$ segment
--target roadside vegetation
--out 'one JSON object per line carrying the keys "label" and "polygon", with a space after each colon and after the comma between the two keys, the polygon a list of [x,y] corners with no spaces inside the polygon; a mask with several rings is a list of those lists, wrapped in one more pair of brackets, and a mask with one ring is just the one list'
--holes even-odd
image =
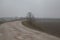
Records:
{"label": "roadside vegetation", "polygon": [[3,17],[5,18],[0,18],[0,24],[2,24],[7,22],[18,21],[25,19],[22,17],[21,18],[19,17],[13,17],[15,18],[7,17]]}
{"label": "roadside vegetation", "polygon": [[41,23],[40,25],[37,23],[35,18],[31,12],[28,12],[27,17],[26,15],[26,20],[21,23],[27,27],[40,31],[46,31],[43,29],[45,28],[41,26]]}
{"label": "roadside vegetation", "polygon": [[[44,21],[46,22],[41,22],[41,19],[40,21],[36,20],[36,18],[30,13],[32,12],[28,12],[28,15],[26,16],[26,20],[22,22],[23,26],[24,24],[25,26],[30,28],[33,29],[47,33],[55,36],[60,37],[60,22],[55,22],[57,21],[52,22],[54,21],[50,22],[48,22]],[[49,20],[50,20],[50,19],[49,18]],[[52,19],[51,18],[51,20],[52,20]],[[55,19],[54,18],[54,20],[55,20]],[[58,18],[58,20],[59,20],[59,19]],[[37,21],[38,21],[38,22],[37,23]]]}

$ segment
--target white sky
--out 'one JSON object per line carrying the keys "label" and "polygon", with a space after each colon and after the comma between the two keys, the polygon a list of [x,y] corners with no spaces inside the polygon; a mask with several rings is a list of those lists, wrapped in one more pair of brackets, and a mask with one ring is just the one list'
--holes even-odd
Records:
{"label": "white sky", "polygon": [[24,16],[22,17],[27,16],[25,15],[29,12],[32,12],[36,17],[43,18],[60,18],[60,0],[0,0],[0,17],[10,17],[21,16],[19,17]]}

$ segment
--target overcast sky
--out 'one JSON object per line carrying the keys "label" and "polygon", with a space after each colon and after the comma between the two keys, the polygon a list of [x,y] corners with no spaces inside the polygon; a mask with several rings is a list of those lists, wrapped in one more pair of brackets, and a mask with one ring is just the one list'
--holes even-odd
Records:
{"label": "overcast sky", "polygon": [[20,16],[18,17],[24,16],[22,17],[27,16],[25,15],[29,12],[33,12],[31,13],[33,14],[37,17],[42,18],[60,18],[60,0],[0,0],[0,17],[11,17]]}

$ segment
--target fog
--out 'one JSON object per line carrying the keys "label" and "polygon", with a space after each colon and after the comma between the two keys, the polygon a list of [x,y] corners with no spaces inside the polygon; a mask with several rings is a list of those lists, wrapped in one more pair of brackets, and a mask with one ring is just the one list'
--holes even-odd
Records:
{"label": "fog", "polygon": [[60,18],[60,0],[0,0],[0,17],[15,17],[16,16],[21,17],[25,17],[28,12],[32,12],[33,15],[34,13],[35,17],[44,18]]}

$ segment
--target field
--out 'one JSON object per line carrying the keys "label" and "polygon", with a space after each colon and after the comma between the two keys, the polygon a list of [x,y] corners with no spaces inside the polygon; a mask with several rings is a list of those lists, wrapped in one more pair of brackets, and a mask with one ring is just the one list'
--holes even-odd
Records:
{"label": "field", "polygon": [[23,20],[25,18],[21,17],[2,17],[4,18],[0,18],[0,24],[8,22],[15,21]]}
{"label": "field", "polygon": [[40,31],[42,31],[55,36],[60,37],[60,19],[36,19],[35,22],[34,21],[32,25],[29,25],[29,23],[26,23],[26,20],[23,24],[27,26],[28,26],[33,29]]}

